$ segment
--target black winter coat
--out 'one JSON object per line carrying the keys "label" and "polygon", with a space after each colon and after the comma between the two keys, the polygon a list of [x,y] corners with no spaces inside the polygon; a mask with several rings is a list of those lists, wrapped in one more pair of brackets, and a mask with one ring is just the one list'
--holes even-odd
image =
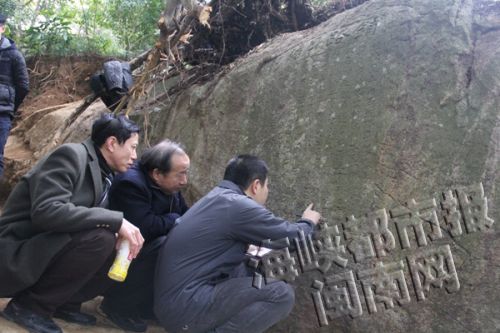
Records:
{"label": "black winter coat", "polygon": [[166,194],[157,186],[153,182],[149,176],[139,165],[135,164],[127,172],[117,175],[113,181],[109,196],[109,209],[124,212],[124,218],[138,227],[146,242],[158,237],[166,235],[174,225],[176,219],[185,213],[188,209],[184,199],[180,192],[173,194]]}
{"label": "black winter coat", "polygon": [[25,60],[21,53],[17,49],[14,41],[6,37],[0,38],[0,114],[7,114],[13,116],[29,91],[29,80]]}

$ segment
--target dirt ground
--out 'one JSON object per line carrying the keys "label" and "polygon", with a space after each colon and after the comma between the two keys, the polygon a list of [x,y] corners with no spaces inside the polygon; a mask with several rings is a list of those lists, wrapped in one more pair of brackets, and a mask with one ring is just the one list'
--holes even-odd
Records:
{"label": "dirt ground", "polygon": [[79,100],[91,93],[90,84],[89,84],[91,75],[101,69],[102,65],[107,59],[102,57],[92,56],[75,56],[63,58],[35,58],[27,59],[27,63],[30,80],[30,92],[21,106],[20,111],[23,118],[34,111]]}

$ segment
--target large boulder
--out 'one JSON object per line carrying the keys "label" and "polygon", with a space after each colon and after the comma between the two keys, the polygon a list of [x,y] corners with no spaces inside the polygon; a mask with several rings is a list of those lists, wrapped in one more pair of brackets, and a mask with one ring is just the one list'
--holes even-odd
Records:
{"label": "large boulder", "polygon": [[[293,219],[310,202],[316,203],[329,225],[312,241],[322,260],[301,270],[295,257],[299,277],[287,276],[297,287],[296,305],[290,317],[273,329],[282,332],[459,332],[500,330],[500,290],[497,286],[500,274],[499,222],[500,218],[500,189],[498,165],[500,153],[500,2],[491,0],[372,0],[309,30],[282,35],[261,46],[210,82],[195,86],[161,101],[147,119],[151,142],[167,137],[183,142],[192,158],[191,196],[197,198],[217,183],[229,158],[237,153],[254,153],[265,159],[271,168],[269,209]],[[165,84],[156,87],[158,93]]]}
{"label": "large boulder", "polygon": [[[491,0],[372,0],[309,30],[279,36],[230,66],[210,82],[193,86],[174,95],[161,93],[177,82],[161,82],[151,90],[150,98],[160,98],[151,110],[151,100],[142,101],[142,107],[151,111],[147,117],[138,116],[147,129],[146,135],[152,143],[166,137],[183,142],[192,159],[192,175],[188,195],[193,201],[203,195],[219,181],[226,163],[233,154],[249,152],[263,157],[271,167],[269,209],[292,220],[310,202],[315,202],[327,221],[313,239],[299,244],[299,251],[290,251],[297,274],[273,272],[296,286],[296,305],[289,318],[272,329],[277,332],[462,332],[477,331],[492,332],[500,330],[500,290],[496,287],[500,274],[499,240],[500,190],[498,165],[500,151],[500,2]],[[7,148],[20,147],[11,163],[19,163],[19,174],[56,145],[69,141],[80,141],[86,136],[92,119],[106,110],[102,104],[96,103],[68,128],[65,120],[76,106],[42,111],[27,119],[22,133],[14,131]],[[264,268],[273,268],[271,261],[263,261]]]}

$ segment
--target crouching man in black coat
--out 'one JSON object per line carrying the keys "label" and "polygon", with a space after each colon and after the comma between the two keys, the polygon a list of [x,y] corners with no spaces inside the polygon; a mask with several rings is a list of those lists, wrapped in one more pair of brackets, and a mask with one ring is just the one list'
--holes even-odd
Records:
{"label": "crouching man in black coat", "polygon": [[125,173],[115,177],[110,193],[110,207],[114,210],[122,211],[126,219],[136,225],[140,230],[145,240],[144,246],[137,259],[132,262],[126,280],[122,283],[116,283],[105,296],[101,308],[111,321],[124,330],[138,332],[146,332],[147,326],[144,320],[154,316],[152,311],[153,303],[153,280],[157,256],[160,247],[165,240],[166,236],[174,225],[176,219],[186,212],[188,208],[180,191],[187,183],[190,160],[188,156],[177,143],[165,140],[144,152],[139,162]]}

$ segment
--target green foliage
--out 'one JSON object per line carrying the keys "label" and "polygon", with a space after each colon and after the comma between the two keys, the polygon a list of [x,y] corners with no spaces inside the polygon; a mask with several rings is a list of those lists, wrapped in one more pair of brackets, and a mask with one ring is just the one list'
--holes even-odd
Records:
{"label": "green foliage", "polygon": [[6,29],[5,34],[10,37],[12,37],[15,35],[16,29],[11,23],[13,19],[13,15],[15,14],[18,7],[18,1],[16,0],[0,0],[0,13],[7,16],[8,20],[9,23],[6,25]]}
{"label": "green foliage", "polygon": [[0,12],[5,15],[9,17],[10,16],[12,16],[17,6],[17,1],[15,0],[0,0]]}
{"label": "green foliage", "polygon": [[[130,58],[152,47],[157,39],[158,33],[157,22],[165,5],[165,0],[77,0],[73,1],[61,0],[0,0],[0,11],[10,17],[6,34],[16,40],[19,47],[28,55],[56,55],[61,56],[81,54],[94,54]],[[318,6],[343,0],[310,0],[313,5]],[[207,1],[198,1],[206,3],[213,3],[217,0]]]}
{"label": "green foliage", "polygon": [[32,26],[26,30],[21,41],[21,43],[28,46],[29,53],[35,55],[45,54],[56,55],[65,55],[71,43],[72,38],[74,37],[71,31],[71,20],[73,17],[67,13],[55,13],[51,10],[45,10],[40,13],[44,20],[34,26]]}
{"label": "green foliage", "polygon": [[127,0],[107,0],[107,20],[109,27],[116,35],[121,44],[124,48],[127,55],[140,52],[152,46],[156,38],[157,26],[157,22],[161,14],[164,4],[164,0],[151,0],[147,1]]}
{"label": "green foliage", "polygon": [[4,12],[11,17],[8,24],[9,29],[7,33],[13,37],[26,55],[56,55],[60,56],[80,54],[94,54],[125,57],[130,57],[140,53],[152,47],[158,31],[156,23],[160,16],[164,5],[164,0],[80,0],[76,1],[54,0],[0,0],[0,10],[10,9]]}

